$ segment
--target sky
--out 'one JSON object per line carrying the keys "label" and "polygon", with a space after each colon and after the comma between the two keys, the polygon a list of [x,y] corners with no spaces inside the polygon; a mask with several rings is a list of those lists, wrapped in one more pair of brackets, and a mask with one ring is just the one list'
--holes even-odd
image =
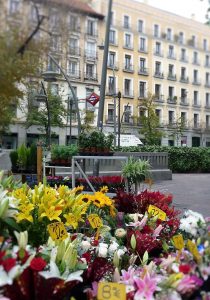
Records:
{"label": "sky", "polygon": [[[205,22],[205,19],[206,11],[208,7],[208,0],[202,0],[204,1],[196,0],[147,0],[148,4],[152,6],[154,6],[164,10],[169,11],[182,16],[190,18],[194,13],[195,19],[196,21]],[[141,2],[147,2],[143,0],[142,0],[138,0]]]}

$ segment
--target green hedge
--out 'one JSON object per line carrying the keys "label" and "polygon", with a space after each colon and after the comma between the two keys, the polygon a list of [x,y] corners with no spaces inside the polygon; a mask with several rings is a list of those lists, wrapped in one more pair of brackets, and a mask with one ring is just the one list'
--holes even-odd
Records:
{"label": "green hedge", "polygon": [[121,152],[169,152],[169,168],[174,172],[184,173],[197,172],[210,172],[210,148],[198,147],[194,147],[190,148],[186,147],[177,147],[157,146],[143,146],[139,147],[129,147],[121,148]]}

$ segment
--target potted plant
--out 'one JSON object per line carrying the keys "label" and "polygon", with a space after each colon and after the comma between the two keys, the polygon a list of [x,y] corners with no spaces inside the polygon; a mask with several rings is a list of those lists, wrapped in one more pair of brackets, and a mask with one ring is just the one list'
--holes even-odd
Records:
{"label": "potted plant", "polygon": [[129,186],[130,190],[134,193],[137,194],[140,188],[140,183],[144,181],[146,179],[144,178],[150,177],[150,169],[151,167],[149,161],[145,160],[135,159],[132,157],[130,157],[127,162],[123,164],[122,171],[122,176],[127,179]]}
{"label": "potted plant", "polygon": [[17,150],[14,150],[10,152],[10,158],[12,166],[11,168],[13,173],[17,173],[18,171],[18,154]]}

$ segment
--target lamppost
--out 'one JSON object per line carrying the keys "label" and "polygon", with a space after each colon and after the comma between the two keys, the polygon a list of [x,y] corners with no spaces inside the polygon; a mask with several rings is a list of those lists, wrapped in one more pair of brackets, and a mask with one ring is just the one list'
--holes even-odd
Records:
{"label": "lamppost", "polygon": [[69,145],[71,145],[72,130],[72,114],[73,100],[70,96],[69,99]]}
{"label": "lamppost", "polygon": [[118,98],[118,148],[120,148],[120,138],[121,124],[120,112],[121,98],[121,92],[119,91],[117,96]]}
{"label": "lamppost", "polygon": [[43,81],[41,81],[41,90],[39,94],[37,96],[36,94],[35,100],[38,102],[44,102],[46,104],[47,114],[47,133],[46,131],[47,137],[47,145],[49,149],[51,145],[51,127],[50,112],[49,99],[48,99],[46,91],[44,85]]}

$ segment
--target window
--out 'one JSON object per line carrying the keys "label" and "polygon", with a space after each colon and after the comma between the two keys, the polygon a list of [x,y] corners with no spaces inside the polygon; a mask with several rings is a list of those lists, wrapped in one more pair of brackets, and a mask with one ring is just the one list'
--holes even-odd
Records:
{"label": "window", "polygon": [[78,39],[74,38],[70,38],[69,41],[69,50],[70,54],[75,55],[79,55]]}
{"label": "window", "polygon": [[194,128],[198,128],[199,124],[199,115],[198,114],[194,114]]}
{"label": "window", "polygon": [[182,124],[186,124],[187,120],[187,113],[185,112],[181,112],[181,120]]}
{"label": "window", "polygon": [[192,46],[195,47],[196,45],[196,39],[195,35],[192,35]]}
{"label": "window", "polygon": [[195,50],[193,53],[193,62],[194,64],[198,64],[198,54]]}
{"label": "window", "polygon": [[[60,73],[60,70],[51,59],[49,59],[48,64],[48,71],[52,71],[58,73]],[[59,65],[59,61],[57,58],[56,60],[58,63]]]}
{"label": "window", "polygon": [[187,60],[186,55],[186,49],[182,48],[181,51],[181,59],[182,61],[186,61]]}
{"label": "window", "polygon": [[205,94],[206,98],[205,96],[206,100],[206,107],[210,107],[210,93],[207,93]]}
{"label": "window", "polygon": [[132,61],[131,55],[125,55],[125,64],[124,69],[127,70],[132,71],[133,70]]}
{"label": "window", "polygon": [[106,121],[110,122],[114,122],[114,104],[108,104],[108,120]]}
{"label": "window", "polygon": [[157,98],[160,98],[161,96],[161,85],[159,84],[155,84],[155,94]]}
{"label": "window", "polygon": [[166,37],[167,35],[167,40],[172,40],[172,30],[169,28],[167,28],[167,32]]}
{"label": "window", "polygon": [[115,88],[115,77],[113,76],[109,76],[108,79],[108,94],[110,95],[114,95],[116,93]]}
{"label": "window", "polygon": [[174,54],[174,46],[170,45],[169,44],[169,48],[168,57],[170,58],[174,58],[175,57]]}
{"label": "window", "polygon": [[198,95],[198,91],[194,91],[193,94],[193,104],[195,105],[199,105],[199,104],[198,101],[199,103]]}
{"label": "window", "polygon": [[96,22],[92,20],[89,20],[88,18],[87,23],[87,34],[93,36],[97,36],[96,29]]}
{"label": "window", "polygon": [[193,70],[193,81],[194,83],[198,83],[198,70]]}
{"label": "window", "polygon": [[130,19],[129,21],[129,16],[124,16],[124,26],[123,24],[124,28],[129,29],[130,27],[130,23],[129,25],[130,21],[129,23]]}
{"label": "window", "polygon": [[110,30],[109,33],[109,42],[112,44],[116,44],[116,32],[114,30]]}
{"label": "window", "polygon": [[210,59],[209,55],[206,55],[205,58],[205,66],[208,67],[210,66]]}
{"label": "window", "polygon": [[125,36],[125,47],[127,48],[131,48],[132,46],[131,39],[131,35],[126,33]]}
{"label": "window", "polygon": [[50,90],[53,96],[54,95],[58,95],[58,88],[59,88],[58,84],[51,83],[50,86]]}
{"label": "window", "polygon": [[158,118],[158,119],[160,123],[161,117],[161,110],[159,109],[155,109],[155,113]]}
{"label": "window", "polygon": [[95,60],[96,56],[96,44],[93,42],[87,42],[86,45],[86,49],[85,51],[86,57],[90,58],[94,58]]}
{"label": "window", "polygon": [[174,122],[174,111],[170,111],[169,109],[168,114],[168,121],[171,126]]}
{"label": "window", "polygon": [[94,65],[92,64],[86,64],[86,78],[93,79],[95,74],[94,73]]}
{"label": "window", "polygon": [[72,75],[76,77],[80,76],[79,75],[79,73],[78,62],[76,61],[69,61],[69,70],[68,70],[70,75]]}
{"label": "window", "polygon": [[206,72],[205,77],[205,78],[206,83],[204,83],[208,86],[210,86],[210,73],[208,72]]}
{"label": "window", "polygon": [[154,27],[154,37],[159,37],[159,25],[155,24]]}
{"label": "window", "polygon": [[174,94],[174,87],[169,86],[168,89],[168,96],[169,100],[173,100]]}
{"label": "window", "polygon": [[140,58],[140,71],[142,72],[146,72],[146,59],[144,58]]}
{"label": "window", "polygon": [[108,66],[112,68],[114,68],[116,65],[116,53],[114,52],[109,52],[108,61]]}
{"label": "window", "polygon": [[11,14],[18,13],[20,9],[20,1],[18,0],[10,0],[9,7],[9,13]]}
{"label": "window", "polygon": [[186,79],[186,68],[185,67],[181,67],[181,78],[182,80]]}
{"label": "window", "polygon": [[209,130],[210,126],[210,115],[206,115],[206,128],[208,128]]}
{"label": "window", "polygon": [[57,28],[59,26],[60,20],[59,15],[57,10],[53,9],[52,11],[51,9],[49,23],[51,28]]}
{"label": "window", "polygon": [[114,12],[111,12],[111,16],[110,25],[113,26],[114,24]]}
{"label": "window", "polygon": [[129,79],[125,79],[124,82],[124,96],[131,96],[131,80]]}
{"label": "window", "polygon": [[203,39],[203,50],[207,51],[208,49],[207,39]]}
{"label": "window", "polygon": [[74,15],[70,15],[69,22],[69,26],[71,31],[78,31],[79,29],[79,21],[78,17]]}
{"label": "window", "polygon": [[128,105],[124,107],[124,122],[126,123],[130,123],[131,121],[131,115],[132,113],[131,106]]}
{"label": "window", "polygon": [[183,32],[179,32],[179,43],[182,44],[184,43],[184,33]]}
{"label": "window", "polygon": [[187,90],[182,88],[181,91],[181,102],[186,102],[187,98],[186,100],[187,94]]}
{"label": "window", "polygon": [[161,73],[161,62],[157,61],[155,63],[155,73],[156,75],[160,75]]}
{"label": "window", "polygon": [[53,51],[61,51],[61,38],[62,37],[58,36],[55,35],[51,37],[51,47]]}
{"label": "window", "polygon": [[146,50],[146,39],[142,37],[140,37],[140,51],[141,51],[145,52]]}
{"label": "window", "polygon": [[31,11],[30,16],[31,20],[35,22],[36,20],[37,22],[37,16],[38,18],[37,13],[37,11],[35,6],[33,4],[31,7]]}
{"label": "window", "polygon": [[141,98],[145,98],[146,96],[146,82],[140,81],[139,86],[139,97]]}
{"label": "window", "polygon": [[161,43],[160,42],[156,42],[155,47],[155,54],[160,55],[161,55]]}
{"label": "window", "polygon": [[143,20],[138,20],[138,31],[139,33],[143,33],[144,31],[144,24]]}

